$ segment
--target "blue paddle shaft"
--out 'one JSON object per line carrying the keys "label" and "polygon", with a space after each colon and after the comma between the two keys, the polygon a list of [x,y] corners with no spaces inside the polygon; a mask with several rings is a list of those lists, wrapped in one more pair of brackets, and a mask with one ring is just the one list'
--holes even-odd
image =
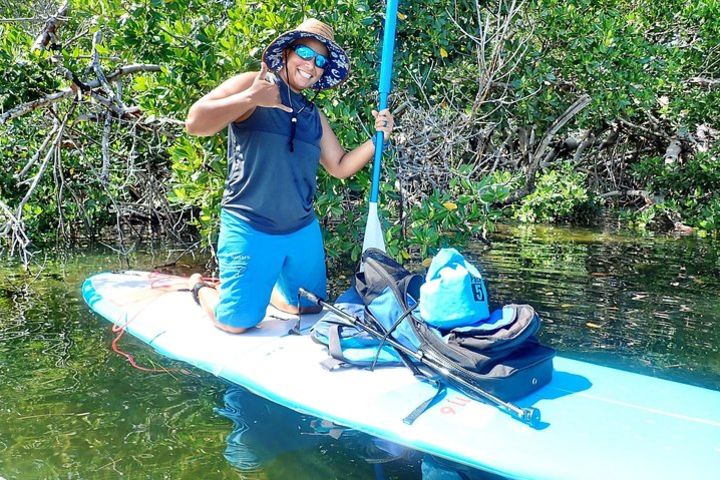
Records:
{"label": "blue paddle shaft", "polygon": [[[388,0],[387,3],[381,62],[379,89],[379,99],[378,112],[387,108],[387,102],[391,87],[393,59],[395,39],[398,0]],[[383,152],[384,136],[382,131],[376,132],[376,146],[373,165],[371,197],[370,201],[377,204],[379,193],[379,185],[381,169],[381,161]]]}

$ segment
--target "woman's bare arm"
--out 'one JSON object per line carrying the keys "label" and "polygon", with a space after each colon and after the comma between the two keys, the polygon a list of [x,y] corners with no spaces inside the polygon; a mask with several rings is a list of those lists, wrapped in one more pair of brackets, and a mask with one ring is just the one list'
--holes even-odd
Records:
{"label": "woman's bare arm", "polygon": [[210,136],[222,130],[231,122],[244,120],[251,115],[258,106],[278,108],[291,112],[290,108],[282,104],[278,86],[265,78],[268,71],[264,62],[260,72],[248,72],[237,75],[227,80],[199,100],[190,108],[186,121],[186,129],[189,134],[200,136]]}
{"label": "woman's bare arm", "polygon": [[[328,173],[337,178],[346,178],[354,174],[365,166],[374,157],[375,147],[370,139],[349,152],[345,151],[331,128],[325,114],[320,113],[323,132],[321,143],[321,163]],[[393,117],[386,108],[379,113],[372,111],[375,118],[375,127],[377,131],[383,131],[386,142],[393,128]]]}

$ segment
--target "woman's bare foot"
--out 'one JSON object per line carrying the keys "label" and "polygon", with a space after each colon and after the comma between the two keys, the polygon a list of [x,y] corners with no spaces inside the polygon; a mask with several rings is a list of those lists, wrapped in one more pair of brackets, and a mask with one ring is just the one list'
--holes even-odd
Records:
{"label": "woman's bare foot", "polygon": [[188,287],[191,291],[195,286],[196,284],[202,282],[202,275],[198,273],[194,273],[189,277],[188,282]]}

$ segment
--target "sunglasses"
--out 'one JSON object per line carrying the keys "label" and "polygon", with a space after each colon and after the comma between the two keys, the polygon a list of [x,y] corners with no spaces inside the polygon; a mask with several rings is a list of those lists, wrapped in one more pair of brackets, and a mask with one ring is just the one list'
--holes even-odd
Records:
{"label": "sunglasses", "polygon": [[315,59],[314,64],[319,68],[324,69],[327,64],[329,60],[326,56],[319,53],[314,50],[310,47],[306,45],[302,44],[296,44],[292,46],[292,50],[303,60],[308,60]]}

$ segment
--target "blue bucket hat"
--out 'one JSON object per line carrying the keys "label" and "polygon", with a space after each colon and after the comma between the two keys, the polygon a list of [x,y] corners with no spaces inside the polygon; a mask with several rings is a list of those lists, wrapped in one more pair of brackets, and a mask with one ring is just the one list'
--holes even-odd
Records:
{"label": "blue bucket hat", "polygon": [[333,30],[330,26],[316,19],[307,19],[296,28],[280,35],[266,48],[263,54],[263,60],[271,71],[276,72],[283,66],[283,52],[298,40],[306,38],[311,38],[323,43],[328,50],[328,63],[321,78],[311,87],[316,90],[321,90],[335,87],[340,85],[348,78],[350,71],[350,63],[349,58],[343,49],[335,43]]}
{"label": "blue bucket hat", "polygon": [[454,248],[446,248],[439,251],[432,261],[426,276],[426,282],[420,287],[420,298],[419,302],[421,318],[430,325],[440,328],[447,329],[478,323],[490,317],[487,291],[482,276],[475,266],[466,261],[462,255]]}

